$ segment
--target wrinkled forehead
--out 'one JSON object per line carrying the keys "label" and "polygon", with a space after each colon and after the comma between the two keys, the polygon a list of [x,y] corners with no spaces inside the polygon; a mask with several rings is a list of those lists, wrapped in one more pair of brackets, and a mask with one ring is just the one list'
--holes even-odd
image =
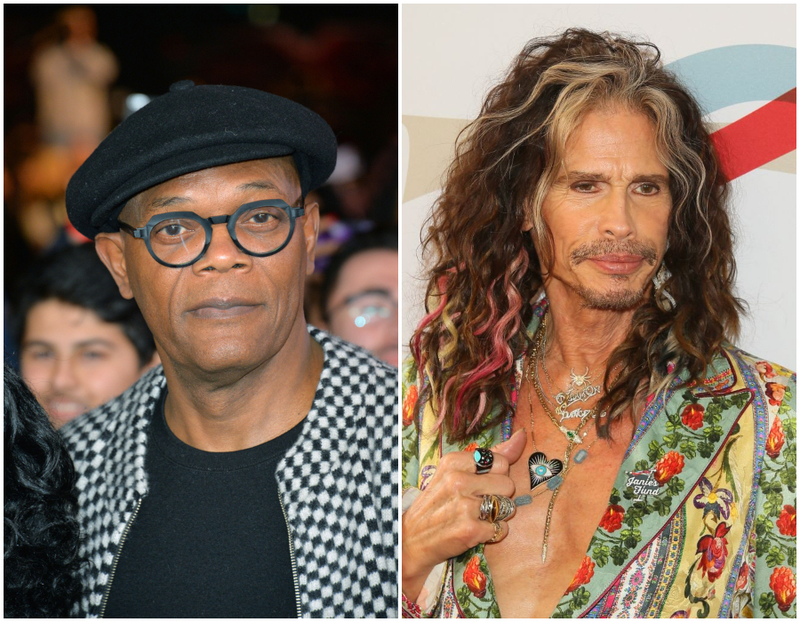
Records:
{"label": "wrinkled forehead", "polygon": [[120,219],[126,222],[139,221],[149,216],[151,211],[162,206],[164,196],[168,195],[172,196],[190,192],[193,188],[211,177],[224,184],[230,184],[230,188],[243,190],[260,189],[277,192],[284,196],[293,205],[301,196],[301,186],[296,165],[293,156],[278,157],[247,161],[207,168],[179,176],[156,185],[137,194],[127,202],[120,214]]}

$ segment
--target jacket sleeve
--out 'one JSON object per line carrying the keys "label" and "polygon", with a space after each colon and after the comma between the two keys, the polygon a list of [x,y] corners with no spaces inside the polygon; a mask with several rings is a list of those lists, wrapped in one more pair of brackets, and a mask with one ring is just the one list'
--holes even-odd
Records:
{"label": "jacket sleeve", "polygon": [[[405,362],[402,378],[402,464],[402,508],[403,514],[420,493],[420,453],[419,434],[424,406],[419,400],[422,382],[421,376],[411,360]],[[446,569],[446,563],[441,563],[434,568],[426,580],[417,603],[402,595],[402,617],[420,618],[425,617],[435,617],[442,580]]]}
{"label": "jacket sleeve", "polygon": [[749,570],[753,579],[753,605],[755,617],[783,617],[796,619],[796,375],[773,364],[760,362],[762,383],[769,416],[757,502],[754,541],[755,545],[750,557],[752,561]]}

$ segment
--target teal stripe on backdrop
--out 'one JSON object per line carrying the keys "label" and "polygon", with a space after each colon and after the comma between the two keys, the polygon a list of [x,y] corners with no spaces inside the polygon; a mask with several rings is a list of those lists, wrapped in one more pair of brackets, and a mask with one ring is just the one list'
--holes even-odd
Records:
{"label": "teal stripe on backdrop", "polygon": [[796,86],[796,48],[783,46],[759,44],[750,44],[721,47],[701,52],[670,63],[665,66],[675,73],[699,100],[704,111],[708,113],[736,104],[753,101],[771,101],[787,92]]}

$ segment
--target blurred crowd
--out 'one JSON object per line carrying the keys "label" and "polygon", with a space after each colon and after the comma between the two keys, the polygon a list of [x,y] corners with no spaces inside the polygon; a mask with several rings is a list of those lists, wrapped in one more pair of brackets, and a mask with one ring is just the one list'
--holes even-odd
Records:
{"label": "blurred crowd", "polygon": [[[91,6],[5,5],[5,152],[4,165],[5,359],[22,373],[56,425],[112,398],[158,360],[135,309],[127,307],[86,239],[73,228],[66,217],[64,195],[69,178],[115,124],[181,79],[191,79],[197,84],[232,84],[261,89],[297,101],[319,113],[332,126],[339,142],[338,164],[329,182],[307,198],[320,204],[322,219],[315,274],[309,279],[305,312],[310,323],[328,329],[397,366],[397,6],[385,5],[191,5],[95,5]],[[112,354],[125,364],[111,374],[120,381],[95,388],[102,375],[95,370],[112,366]]]}

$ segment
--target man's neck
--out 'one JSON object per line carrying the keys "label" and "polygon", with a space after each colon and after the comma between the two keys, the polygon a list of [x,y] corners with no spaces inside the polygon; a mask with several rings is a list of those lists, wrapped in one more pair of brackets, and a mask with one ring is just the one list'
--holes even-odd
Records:
{"label": "man's neck", "polygon": [[205,376],[199,376],[166,360],[164,367],[169,391],[165,405],[165,415],[168,426],[179,439],[191,446],[205,451],[218,452],[236,451],[253,447],[277,437],[298,424],[309,413],[324,364],[324,355],[321,347],[308,333],[304,323],[301,332],[292,335],[276,355],[255,368],[231,371],[212,382]]}
{"label": "man's neck", "polygon": [[547,359],[557,361],[567,369],[573,369],[579,374],[587,367],[604,373],[607,361],[611,354],[625,339],[630,329],[634,309],[622,311],[612,311],[589,308],[572,292],[563,292],[561,288],[555,287],[547,292],[549,305],[547,345]]}

